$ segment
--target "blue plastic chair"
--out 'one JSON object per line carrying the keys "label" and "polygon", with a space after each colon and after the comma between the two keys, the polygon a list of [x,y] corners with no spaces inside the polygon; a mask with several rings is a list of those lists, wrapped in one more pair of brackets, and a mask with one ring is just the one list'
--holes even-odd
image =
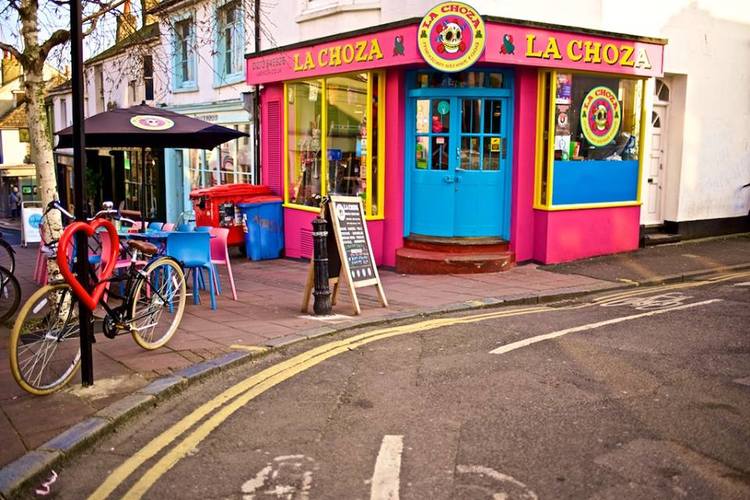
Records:
{"label": "blue plastic chair", "polygon": [[150,232],[161,231],[164,223],[160,222],[150,222],[147,227],[146,232]]}
{"label": "blue plastic chair", "polygon": [[212,311],[216,309],[216,299],[214,291],[216,277],[210,254],[210,234],[201,232],[173,232],[168,235],[166,253],[181,263],[185,269],[193,273],[193,296],[195,305],[200,303],[199,292],[199,277],[204,269],[208,270],[209,276],[209,292]]}

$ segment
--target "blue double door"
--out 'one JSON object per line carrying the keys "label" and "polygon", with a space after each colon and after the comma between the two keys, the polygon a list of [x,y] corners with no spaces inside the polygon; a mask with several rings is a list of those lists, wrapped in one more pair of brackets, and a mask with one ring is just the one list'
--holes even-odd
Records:
{"label": "blue double door", "polygon": [[418,89],[410,92],[407,111],[411,129],[408,139],[411,143],[407,151],[406,167],[409,171],[409,233],[442,237],[499,237],[507,240],[509,234],[512,109],[512,99],[509,90],[465,89]]}

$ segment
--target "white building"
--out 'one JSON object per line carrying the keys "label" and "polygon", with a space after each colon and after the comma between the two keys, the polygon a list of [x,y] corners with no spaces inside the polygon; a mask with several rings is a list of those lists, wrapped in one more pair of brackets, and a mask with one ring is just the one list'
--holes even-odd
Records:
{"label": "white building", "polygon": [[162,78],[157,79],[158,103],[167,105],[170,110],[248,133],[249,137],[228,142],[211,151],[193,150],[167,150],[165,157],[167,173],[167,219],[174,222],[183,210],[190,210],[189,194],[192,189],[222,184],[254,182],[252,137],[254,132],[252,127],[250,87],[245,84],[244,54],[252,49],[251,2],[240,0],[206,0],[197,2],[186,0],[166,0],[156,4],[147,12],[158,17],[162,35],[158,58],[161,64],[154,69]]}
{"label": "white building", "polygon": [[[22,70],[20,64],[8,54],[4,54],[0,68],[0,217],[6,216],[8,196],[12,187],[19,187],[25,201],[33,200],[37,198],[35,165],[30,162],[30,145]],[[59,84],[63,79],[61,73],[51,66],[45,65],[44,76],[51,86]]]}

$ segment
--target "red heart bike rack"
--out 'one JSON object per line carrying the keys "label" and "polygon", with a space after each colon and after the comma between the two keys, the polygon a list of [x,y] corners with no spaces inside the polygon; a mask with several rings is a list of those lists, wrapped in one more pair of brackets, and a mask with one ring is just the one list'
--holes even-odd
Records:
{"label": "red heart bike rack", "polygon": [[[109,221],[105,219],[96,219],[90,223],[76,222],[66,227],[59,241],[57,256],[57,262],[61,273],[73,292],[88,309],[93,311],[97,306],[107,287],[107,280],[113,274],[119,252],[119,240],[115,226]],[[69,251],[74,243],[74,235],[81,230],[88,236],[92,236],[100,226],[106,230],[110,238],[110,256],[101,255],[102,262],[106,262],[105,268],[99,272],[99,282],[94,288],[92,294],[88,293],[82,284],[70,269],[67,255],[73,255]]]}

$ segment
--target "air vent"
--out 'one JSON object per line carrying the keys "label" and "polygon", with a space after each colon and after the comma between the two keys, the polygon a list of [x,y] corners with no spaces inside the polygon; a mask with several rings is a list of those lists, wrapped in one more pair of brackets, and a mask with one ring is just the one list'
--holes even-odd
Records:
{"label": "air vent", "polygon": [[273,192],[279,196],[282,192],[282,139],[282,128],[280,108],[280,102],[276,100],[267,103],[268,143],[267,141],[268,161],[268,175],[269,185]]}
{"label": "air vent", "polygon": [[300,231],[300,253],[302,258],[312,258],[313,254],[313,244],[312,231],[311,229],[301,228]]}

